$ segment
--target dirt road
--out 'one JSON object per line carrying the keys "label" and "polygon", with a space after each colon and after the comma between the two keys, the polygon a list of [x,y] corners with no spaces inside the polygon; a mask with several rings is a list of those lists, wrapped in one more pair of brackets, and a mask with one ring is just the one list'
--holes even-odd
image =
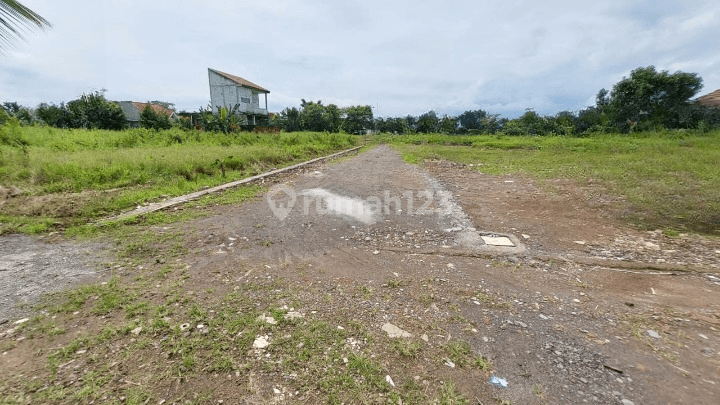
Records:
{"label": "dirt road", "polygon": [[[510,382],[502,397],[520,404],[539,400],[532,387],[544,386],[549,403],[615,403],[625,399],[640,403],[714,403],[720,393],[720,285],[702,274],[622,267],[634,261],[659,265],[698,263],[709,272],[717,272],[720,258],[717,241],[666,238],[661,234],[630,231],[604,215],[602,203],[591,208],[580,191],[565,183],[551,195],[526,178],[489,176],[454,165],[429,164],[427,171],[404,163],[396,153],[384,145],[351,160],[298,176],[283,183],[297,195],[294,207],[282,221],[270,209],[267,199],[223,212],[196,224],[196,229],[205,235],[196,247],[212,255],[199,254],[191,264],[199,274],[225,268],[234,260],[272,262],[267,274],[289,277],[275,264],[305,262],[326,272],[297,280],[332,286],[358,282],[378,286],[395,277],[409,283],[380,313],[362,315],[363,322],[377,329],[390,319],[420,335],[432,322],[448,322],[453,315],[450,305],[457,304],[461,314],[477,331],[466,336],[474,350],[492,359],[496,373]],[[392,209],[370,218],[357,218],[334,211],[318,214],[311,200],[306,216],[303,193],[319,189],[348,199],[369,200],[400,197],[402,211]],[[513,235],[528,248],[519,254],[514,248],[487,250],[487,244],[465,242],[461,231],[447,231],[462,226],[462,214],[441,205],[438,185],[445,184],[478,230]],[[422,280],[443,280],[436,304],[430,312],[415,300],[424,292]],[[460,292],[479,289],[511,306],[490,309]],[[427,190],[434,196],[429,213],[408,213],[407,196],[414,195],[413,209],[422,205]],[[486,379],[467,382],[467,387],[479,399],[493,394]],[[466,335],[452,326],[444,337],[433,337],[429,343],[441,344],[450,335]],[[291,201],[286,192],[280,192],[272,198],[277,207]],[[229,238],[248,238],[251,243],[228,246]],[[358,303],[356,317],[372,309],[369,303]],[[653,329],[662,335],[658,340],[646,335]]]}
{"label": "dirt road", "polygon": [[[183,288],[219,295],[248,280],[281,279],[302,291],[287,301],[302,303],[302,310],[344,324],[355,322],[370,331],[375,340],[391,339],[382,328],[389,323],[403,329],[429,350],[456,340],[468,341],[471,351],[492,361],[491,371],[463,368],[444,359],[421,354],[408,362],[392,357],[379,359],[396,386],[413,379],[422,385],[451,378],[470,403],[555,404],[633,404],[683,403],[716,404],[720,391],[720,242],[687,234],[676,237],[631,229],[613,218],[618,202],[598,189],[580,188],[564,180],[542,185],[522,176],[489,176],[472,167],[443,162],[428,162],[422,167],[408,165],[388,146],[380,146],[356,157],[280,178],[268,194],[242,205],[213,207],[210,217],[172,226],[186,235],[188,275]],[[311,394],[289,397],[275,387],[294,384],[281,374],[262,371],[250,393],[236,390],[237,383],[222,379],[190,381],[193,389],[208,388],[227,403],[251,403],[259,397],[268,402],[315,403]],[[507,389],[489,384],[491,374],[507,380]]]}

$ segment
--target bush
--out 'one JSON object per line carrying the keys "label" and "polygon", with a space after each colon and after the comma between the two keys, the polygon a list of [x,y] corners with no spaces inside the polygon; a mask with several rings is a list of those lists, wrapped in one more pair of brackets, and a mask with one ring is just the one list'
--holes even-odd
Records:
{"label": "bush", "polygon": [[140,126],[144,128],[153,129],[157,131],[164,129],[170,129],[173,125],[168,116],[161,114],[156,113],[148,104],[146,106],[141,113],[140,118]]}

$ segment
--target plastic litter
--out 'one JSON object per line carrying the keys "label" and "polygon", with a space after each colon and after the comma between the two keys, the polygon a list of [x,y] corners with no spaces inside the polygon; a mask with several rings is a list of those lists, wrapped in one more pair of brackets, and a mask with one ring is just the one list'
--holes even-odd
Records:
{"label": "plastic litter", "polygon": [[507,388],[508,383],[507,382],[505,379],[497,377],[493,375],[492,377],[491,375],[490,382],[491,384],[502,388]]}

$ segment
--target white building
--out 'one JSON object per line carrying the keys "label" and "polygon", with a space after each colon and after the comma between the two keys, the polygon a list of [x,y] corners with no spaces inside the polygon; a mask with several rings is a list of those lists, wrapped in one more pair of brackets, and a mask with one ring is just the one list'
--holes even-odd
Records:
{"label": "white building", "polygon": [[212,112],[217,113],[220,109],[224,107],[230,111],[238,105],[237,113],[246,115],[248,119],[248,123],[255,125],[257,117],[268,117],[267,102],[267,95],[270,91],[243,78],[212,69],[208,68]]}

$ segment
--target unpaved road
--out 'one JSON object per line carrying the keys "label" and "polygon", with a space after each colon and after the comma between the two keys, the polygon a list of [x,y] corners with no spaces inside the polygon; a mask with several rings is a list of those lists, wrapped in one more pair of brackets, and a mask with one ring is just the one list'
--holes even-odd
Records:
{"label": "unpaved road", "polygon": [[[383,146],[336,164],[321,164],[303,173],[281,177],[272,193],[242,205],[215,207],[210,217],[172,226],[194,237],[186,246],[191,252],[182,260],[189,265],[188,289],[230,289],[237,280],[281,277],[310,291],[322,290],[337,307],[326,308],[320,296],[314,310],[358,321],[382,337],[381,326],[390,321],[432,346],[459,338],[468,341],[473,351],[493,360],[492,374],[507,379],[507,389],[490,386],[486,373],[462,371],[431,359],[422,359],[409,371],[388,359],[384,365],[391,375],[414,374],[419,382],[449,375],[472,403],[491,404],[497,397],[515,404],[546,403],[648,404],[673,403],[717,404],[720,397],[720,283],[720,244],[717,240],[691,236],[668,238],[661,233],[632,230],[614,218],[619,203],[598,189],[581,189],[563,180],[542,186],[522,176],[489,176],[470,167],[441,162],[428,162],[422,167],[407,165],[390,147]],[[194,383],[215,393],[227,403],[253,403],[234,388],[238,384],[221,379]],[[343,292],[360,287],[375,289],[395,283],[381,299],[359,299]],[[273,387],[284,382],[282,376],[266,373],[257,389],[265,400],[273,397]],[[489,246],[481,236],[508,236],[515,246]],[[307,396],[298,403],[314,403]]]}

